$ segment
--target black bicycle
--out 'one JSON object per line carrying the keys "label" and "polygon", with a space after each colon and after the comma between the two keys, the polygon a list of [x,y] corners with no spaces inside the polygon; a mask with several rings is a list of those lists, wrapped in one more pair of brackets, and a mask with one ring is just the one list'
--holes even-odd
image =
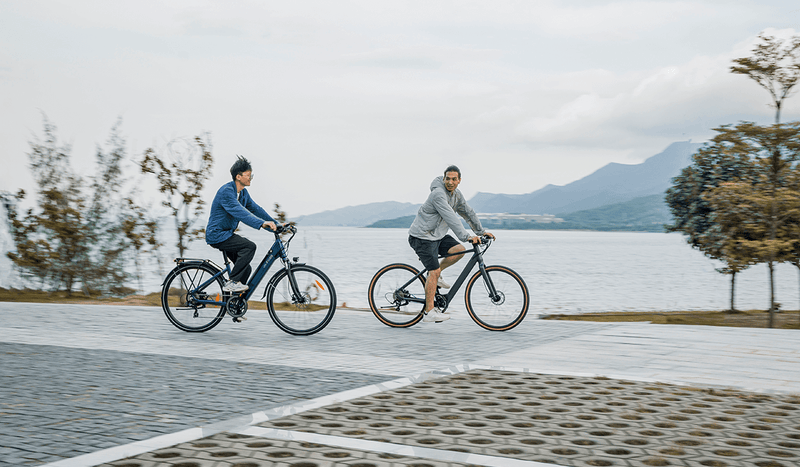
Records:
{"label": "black bicycle", "polygon": [[[472,244],[472,255],[460,275],[446,295],[442,295],[437,287],[434,306],[442,312],[446,310],[464,281],[477,263],[479,268],[467,282],[465,294],[466,307],[469,315],[476,323],[487,330],[498,331],[509,330],[520,324],[526,315],[529,304],[529,293],[524,280],[514,271],[504,266],[494,265],[485,267],[483,255],[492,243],[492,237],[482,236],[479,244]],[[411,326],[423,319],[423,312],[425,305],[425,271],[419,271],[411,265],[400,263],[396,263],[385,266],[378,271],[370,282],[368,299],[371,310],[380,321],[389,326],[402,328]],[[443,255],[440,258],[468,253],[468,251]]]}
{"label": "black bicycle", "polygon": [[[297,256],[289,261],[288,252],[289,244],[297,232],[294,226],[280,226],[274,231],[275,242],[260,263],[248,283],[249,289],[243,293],[233,293],[222,290],[226,275],[230,275],[231,265],[224,253],[225,269],[207,259],[175,258],[177,265],[166,277],[163,283],[161,298],[162,307],[169,321],[179,329],[189,332],[203,332],[216,327],[227,313],[236,322],[243,321],[248,308],[248,301],[274,262],[279,258],[284,265],[269,281],[261,298],[266,298],[267,309],[271,318],[281,330],[294,335],[310,335],[320,331],[332,320],[336,307],[336,294],[333,284],[327,276],[316,268],[298,262]],[[280,234],[285,232],[292,234],[284,243]]]}

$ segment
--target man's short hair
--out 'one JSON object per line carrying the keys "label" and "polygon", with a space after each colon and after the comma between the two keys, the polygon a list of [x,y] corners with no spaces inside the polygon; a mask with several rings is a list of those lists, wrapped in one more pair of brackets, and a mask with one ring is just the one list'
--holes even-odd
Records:
{"label": "man's short hair", "polygon": [[236,181],[236,176],[243,173],[243,172],[252,171],[251,163],[245,158],[243,156],[237,155],[237,159],[235,163],[231,166],[230,171],[233,180]]}
{"label": "man's short hair", "polygon": [[457,166],[453,165],[450,165],[445,169],[444,174],[445,178],[448,172],[454,172],[458,173],[458,178],[461,179],[461,174],[460,170]]}

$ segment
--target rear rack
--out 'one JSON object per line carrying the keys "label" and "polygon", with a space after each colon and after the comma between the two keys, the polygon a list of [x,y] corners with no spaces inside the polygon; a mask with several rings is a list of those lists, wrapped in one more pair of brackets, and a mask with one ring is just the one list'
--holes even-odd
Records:
{"label": "rear rack", "polygon": [[181,264],[189,262],[194,262],[207,263],[211,265],[218,270],[224,269],[209,259],[197,258],[189,258],[182,257],[178,258],[174,258],[174,263]]}

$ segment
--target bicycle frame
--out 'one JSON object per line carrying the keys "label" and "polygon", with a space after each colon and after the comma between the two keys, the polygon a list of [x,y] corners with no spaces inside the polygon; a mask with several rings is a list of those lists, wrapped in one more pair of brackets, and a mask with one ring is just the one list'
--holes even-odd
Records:
{"label": "bicycle frame", "polygon": [[[448,294],[442,295],[437,291],[436,295],[445,298],[445,310],[457,293],[460,287],[467,278],[477,262],[482,276],[493,299],[497,296],[497,292],[490,278],[486,272],[483,257],[486,248],[480,249],[478,244],[473,244],[473,255],[468,261],[455,283],[452,285]],[[409,281],[398,288],[404,289],[424,275],[427,270],[423,269]],[[426,300],[424,296],[422,298],[412,297],[404,297],[409,302],[413,302],[425,304]],[[467,252],[459,252],[457,253],[449,253],[438,257],[443,258],[465,254]]]}
{"label": "bicycle frame", "polygon": [[[291,266],[289,260],[284,244],[279,235],[276,234],[276,238],[270,249],[261,261],[247,284],[249,288],[244,294],[240,295],[245,301],[250,299],[258,286],[275,261],[280,258],[287,269]],[[193,289],[188,291],[189,294],[194,294],[204,289],[224,274],[231,272],[230,262],[226,261],[225,268],[220,270],[210,278],[203,283]],[[197,304],[210,305],[225,306],[227,301],[195,299]],[[294,276],[290,274],[289,278],[293,291],[297,291],[298,289]],[[189,259],[183,259],[185,263]],[[201,260],[207,262],[210,260]]]}

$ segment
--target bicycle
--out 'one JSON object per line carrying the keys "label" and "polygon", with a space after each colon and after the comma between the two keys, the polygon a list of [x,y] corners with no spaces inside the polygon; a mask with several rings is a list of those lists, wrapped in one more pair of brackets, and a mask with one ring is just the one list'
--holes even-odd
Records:
{"label": "bicycle", "polygon": [[[442,312],[446,310],[464,281],[477,263],[479,268],[467,283],[465,291],[465,301],[468,314],[478,325],[488,330],[497,331],[509,330],[520,324],[526,315],[529,304],[529,293],[524,280],[515,272],[509,268],[497,265],[485,266],[483,256],[493,241],[491,237],[482,236],[480,242],[472,245],[472,255],[460,275],[446,295],[441,294],[438,286],[433,305]],[[393,263],[382,268],[375,275],[369,285],[369,303],[371,311],[382,322],[391,327],[403,328],[413,326],[422,320],[425,303],[425,270],[419,271],[413,266],[402,263]],[[465,254],[465,251],[452,254],[439,255],[440,258]]]}
{"label": "bicycle", "polygon": [[[224,276],[231,273],[231,263],[223,252],[225,269],[208,259],[186,258],[175,258],[177,265],[166,277],[163,283],[161,297],[162,307],[169,321],[179,329],[189,332],[205,332],[217,326],[226,314],[230,315],[234,322],[241,322],[248,308],[248,301],[276,259],[282,260],[283,268],[275,273],[269,281],[261,298],[265,298],[270,317],[281,330],[294,335],[310,335],[320,331],[332,320],[336,307],[336,292],[330,279],[321,271],[298,261],[297,256],[289,260],[288,247],[298,230],[293,226],[279,226],[274,232],[275,241],[256,269],[248,283],[249,289],[242,293],[232,293],[223,290]],[[286,232],[292,234],[286,242],[282,240],[280,234]]]}

